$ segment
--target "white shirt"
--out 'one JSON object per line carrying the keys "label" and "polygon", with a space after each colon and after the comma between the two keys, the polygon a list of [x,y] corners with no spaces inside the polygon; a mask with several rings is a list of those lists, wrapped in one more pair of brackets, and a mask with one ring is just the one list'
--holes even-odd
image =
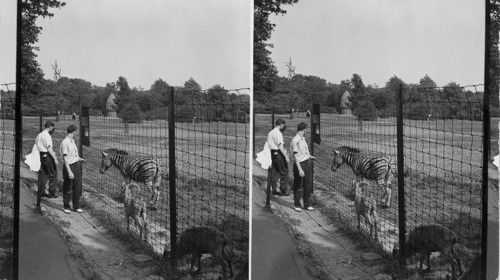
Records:
{"label": "white shirt", "polygon": [[283,145],[283,136],[279,128],[279,126],[276,127],[268,133],[267,141],[268,145],[271,150],[279,150],[279,145]]}
{"label": "white shirt", "polygon": [[66,155],[65,160],[67,160],[68,164],[72,164],[79,161],[78,150],[78,149],[73,139],[67,137],[61,142],[60,151],[61,155]]}
{"label": "white shirt", "polygon": [[51,136],[48,131],[49,130],[43,130],[42,132],[38,134],[35,140],[35,144],[39,152],[48,152],[48,149],[53,145]]}
{"label": "white shirt", "polygon": [[298,162],[302,162],[306,160],[310,159],[310,153],[309,155],[308,145],[303,136],[296,135],[292,140],[290,146],[294,159],[296,154]]}

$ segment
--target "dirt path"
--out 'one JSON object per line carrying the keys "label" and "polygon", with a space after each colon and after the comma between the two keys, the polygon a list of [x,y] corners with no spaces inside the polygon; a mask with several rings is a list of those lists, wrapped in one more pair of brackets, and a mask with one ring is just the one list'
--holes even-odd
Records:
{"label": "dirt path", "polygon": [[[383,274],[387,260],[383,259],[368,261],[363,258],[363,253],[369,253],[369,251],[363,249],[348,238],[344,232],[325,217],[318,210],[297,212],[293,208],[293,196],[285,197],[273,197],[271,202],[276,208],[276,212],[289,226],[298,242],[302,252],[309,256],[313,257],[322,264],[324,273],[328,275],[329,279],[392,279],[387,275]],[[253,164],[253,179],[259,184],[259,190],[264,191],[266,186],[267,171],[262,169],[258,164]]]}
{"label": "dirt path", "polygon": [[[160,269],[160,260],[155,260],[142,252],[137,250],[132,250],[130,245],[118,238],[105,227],[96,218],[92,217],[88,211],[81,213],[72,212],[71,214],[67,214],[62,211],[62,196],[56,199],[42,200],[42,206],[44,211],[44,215],[48,216],[59,227],[68,243],[73,253],[85,260],[90,268],[85,271],[86,278],[91,279],[164,279],[157,276],[162,273]],[[22,186],[27,188],[34,194],[36,190],[36,173],[31,172],[24,164],[21,168]]]}

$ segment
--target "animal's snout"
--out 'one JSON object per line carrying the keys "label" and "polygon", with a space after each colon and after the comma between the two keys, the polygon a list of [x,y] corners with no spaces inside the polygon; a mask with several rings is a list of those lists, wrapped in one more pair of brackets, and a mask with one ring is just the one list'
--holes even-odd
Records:
{"label": "animal's snout", "polygon": [[102,168],[100,168],[99,172],[102,174],[106,173],[104,172],[106,171]]}
{"label": "animal's snout", "polygon": [[337,168],[336,168],[335,164],[332,164],[331,166],[331,170],[332,172],[336,172]]}

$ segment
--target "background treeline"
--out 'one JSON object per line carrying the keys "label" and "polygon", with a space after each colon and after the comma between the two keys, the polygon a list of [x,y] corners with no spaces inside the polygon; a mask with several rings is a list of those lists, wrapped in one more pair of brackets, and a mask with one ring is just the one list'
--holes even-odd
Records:
{"label": "background treeline", "polygon": [[[481,120],[483,93],[482,87],[464,87],[452,81],[443,87],[437,87],[436,83],[427,75],[419,80],[419,84],[406,83],[396,76],[391,77],[384,86],[372,85],[365,85],[359,74],[353,74],[351,79],[342,80],[339,84],[330,83],[319,77],[309,75],[295,74],[286,77],[276,77],[269,92],[261,92],[255,95],[254,106],[256,113],[270,112],[273,106],[276,113],[290,113],[293,108],[303,112],[310,110],[312,102],[320,104],[324,113],[341,113],[341,97],[347,91],[351,94],[348,100],[347,107],[352,110],[352,114],[364,120],[372,120],[379,117],[396,117],[396,95],[401,84],[403,88],[404,114],[406,118],[415,119],[439,118],[452,119],[466,119]],[[500,116],[497,97],[496,102],[492,98],[491,110],[492,116]]]}
{"label": "background treeline", "polygon": [[[418,84],[406,84],[396,76],[389,79],[385,86],[371,85],[364,86],[360,75],[354,73],[351,79],[343,80],[338,84],[327,82],[324,78],[299,74],[295,74],[295,69],[290,60],[287,64],[288,70],[288,77],[280,77],[276,67],[270,55],[273,45],[270,40],[276,25],[269,19],[273,15],[286,15],[286,7],[295,4],[300,0],[255,0],[254,5],[254,44],[253,52],[254,104],[256,112],[270,112],[273,105],[278,113],[290,113],[292,108],[298,109],[302,112],[311,108],[312,100],[322,105],[322,110],[332,112],[340,112],[340,100],[344,92],[348,89],[352,97],[350,101],[353,113],[361,118],[385,117],[393,115],[395,111],[395,90],[400,82],[404,88],[405,112],[409,118],[426,118],[430,115],[445,118],[479,118],[477,99],[482,103],[483,93],[471,88],[462,89],[454,81],[439,89],[422,89],[426,87],[435,87],[436,83],[428,76],[423,77]],[[491,116],[500,117],[499,102],[500,68],[499,35],[500,25],[500,2],[496,0],[489,0],[491,21],[489,39],[490,69],[490,100]],[[477,81],[478,85],[484,81]]]}
{"label": "background treeline", "polygon": [[[45,115],[55,115],[59,112],[66,115],[79,112],[79,104],[90,107],[90,114],[96,116],[106,116],[106,102],[111,93],[115,96],[114,108],[118,115],[124,122],[135,123],[145,120],[167,119],[167,109],[171,87],[168,83],[160,78],[155,81],[148,90],[130,87],[126,78],[120,76],[116,82],[107,83],[104,87],[94,85],[90,82],[79,78],[57,77],[53,80],[43,79],[39,91],[23,93],[22,105],[23,115],[30,116],[38,115],[42,109]],[[218,84],[203,92],[201,86],[191,77],[183,86],[175,86],[175,105],[183,107],[182,115],[176,116],[178,121],[220,121],[243,122],[248,120],[250,100],[250,96],[245,94],[237,94],[233,91],[228,91]]]}

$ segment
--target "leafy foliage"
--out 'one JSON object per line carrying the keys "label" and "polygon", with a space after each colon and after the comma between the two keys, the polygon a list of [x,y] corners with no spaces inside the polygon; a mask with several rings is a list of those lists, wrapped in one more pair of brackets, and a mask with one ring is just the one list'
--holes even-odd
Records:
{"label": "leafy foliage", "polygon": [[138,104],[134,103],[128,103],[130,104],[125,104],[122,109],[118,116],[122,118],[123,122],[128,123],[139,123],[143,121],[145,116]]}
{"label": "leafy foliage", "polygon": [[256,0],[254,3],[254,50],[253,59],[254,63],[253,67],[254,91],[254,96],[255,100],[262,102],[272,93],[273,84],[277,76],[277,70],[270,56],[271,53],[268,49],[273,47],[272,44],[267,43],[270,38],[273,31],[274,31],[275,25],[269,21],[269,16],[272,14],[284,14],[287,12],[283,8],[284,5],[291,5],[297,3],[299,0]]}
{"label": "leafy foliage", "polygon": [[36,59],[37,55],[36,52],[40,49],[34,45],[38,42],[38,38],[43,28],[37,26],[36,22],[39,17],[46,18],[50,18],[54,16],[54,14],[50,12],[51,9],[65,7],[65,3],[57,0],[22,0],[20,8],[21,10],[22,21],[21,30],[21,59],[20,63],[21,71],[21,86],[23,94],[22,102],[29,106],[33,105],[36,101],[44,82],[43,78],[44,76],[42,69]]}

